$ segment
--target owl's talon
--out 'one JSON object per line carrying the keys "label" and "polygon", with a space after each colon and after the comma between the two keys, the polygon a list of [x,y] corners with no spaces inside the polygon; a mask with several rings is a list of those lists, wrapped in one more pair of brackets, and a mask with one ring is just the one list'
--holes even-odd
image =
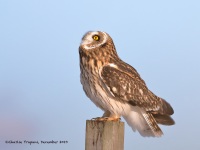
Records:
{"label": "owl's talon", "polygon": [[102,117],[97,117],[95,118],[90,119],[93,120],[97,120]]}
{"label": "owl's talon", "polygon": [[95,117],[97,118],[92,118],[92,120],[97,121],[120,121],[122,119],[120,118],[105,117]]}

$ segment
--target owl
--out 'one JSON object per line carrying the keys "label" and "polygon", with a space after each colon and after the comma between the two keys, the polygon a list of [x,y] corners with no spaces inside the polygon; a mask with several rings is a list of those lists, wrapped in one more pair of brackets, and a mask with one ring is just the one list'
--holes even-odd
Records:
{"label": "owl", "polygon": [[104,111],[103,117],[96,118],[100,120],[113,121],[119,120],[120,117],[123,117],[131,128],[135,131],[137,130],[142,136],[147,137],[160,137],[163,133],[158,124],[167,125],[172,125],[176,122],[170,117],[174,112],[173,109],[169,103],[163,99],[157,96],[152,92],[148,89],[144,81],[133,67],[121,60],[116,51],[114,43],[111,37],[106,32],[96,31],[89,31],[83,36],[82,41],[79,47],[80,65],[80,69],[81,73],[80,75],[81,83],[86,94],[93,103],[98,107]]}

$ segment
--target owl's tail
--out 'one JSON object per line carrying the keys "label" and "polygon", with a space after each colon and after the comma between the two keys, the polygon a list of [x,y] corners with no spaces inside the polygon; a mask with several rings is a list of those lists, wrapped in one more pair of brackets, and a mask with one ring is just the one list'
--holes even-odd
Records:
{"label": "owl's tail", "polygon": [[157,124],[156,120],[154,119],[153,115],[145,111],[138,107],[131,107],[131,111],[123,116],[127,123],[132,127],[133,131],[137,130],[143,137],[159,137],[163,135],[163,133],[162,131]]}

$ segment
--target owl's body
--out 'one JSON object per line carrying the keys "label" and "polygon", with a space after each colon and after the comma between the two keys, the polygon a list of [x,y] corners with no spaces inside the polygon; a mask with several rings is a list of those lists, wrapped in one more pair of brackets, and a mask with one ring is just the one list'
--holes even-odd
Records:
{"label": "owl's body", "polygon": [[166,125],[170,125],[174,124],[173,119],[169,116],[173,114],[173,110],[171,106],[163,99],[158,97],[151,92],[147,87],[145,83],[135,69],[126,63],[121,60],[118,56],[113,42],[111,38],[107,33],[98,31],[96,32],[89,32],[84,35],[82,42],[79,48],[80,58],[81,80],[82,85],[85,92],[88,97],[100,108],[105,112],[103,117],[108,117],[116,119],[122,116],[132,128],[135,132],[137,129],[142,136],[154,136],[158,137],[162,135],[162,132],[157,123],[160,123]]}

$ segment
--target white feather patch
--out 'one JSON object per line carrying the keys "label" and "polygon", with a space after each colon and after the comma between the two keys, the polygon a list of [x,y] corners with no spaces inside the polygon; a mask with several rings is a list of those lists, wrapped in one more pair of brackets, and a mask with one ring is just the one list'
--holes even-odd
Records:
{"label": "white feather patch", "polygon": [[110,64],[109,65],[109,66],[114,68],[118,68],[117,65],[116,65],[112,63]]}
{"label": "white feather patch", "polygon": [[155,136],[154,134],[149,127],[149,126],[146,121],[144,117],[143,118],[143,113],[145,113],[143,109],[136,106],[130,106],[129,112],[128,112],[124,115],[123,116],[126,121],[129,125],[130,127],[131,125],[132,130],[135,131],[137,130],[140,134],[141,135],[145,137],[152,136],[154,137]]}

